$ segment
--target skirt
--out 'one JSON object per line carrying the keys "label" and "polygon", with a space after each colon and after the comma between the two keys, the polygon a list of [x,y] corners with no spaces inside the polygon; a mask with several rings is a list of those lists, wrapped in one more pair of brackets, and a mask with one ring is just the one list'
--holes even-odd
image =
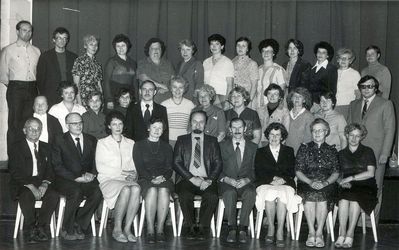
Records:
{"label": "skirt", "polygon": [[257,187],[256,191],[257,195],[255,204],[258,210],[264,209],[265,201],[275,201],[279,197],[280,201],[286,205],[287,209],[290,213],[294,213],[298,211],[298,205],[301,203],[302,199],[301,197],[295,194],[295,190],[289,185],[271,185],[265,184]]}
{"label": "skirt", "polygon": [[138,186],[140,185],[136,182],[130,182],[125,180],[119,179],[111,179],[100,183],[99,186],[102,193],[105,201],[107,205],[110,209],[114,208],[117,201],[119,195],[123,187],[128,186]]}

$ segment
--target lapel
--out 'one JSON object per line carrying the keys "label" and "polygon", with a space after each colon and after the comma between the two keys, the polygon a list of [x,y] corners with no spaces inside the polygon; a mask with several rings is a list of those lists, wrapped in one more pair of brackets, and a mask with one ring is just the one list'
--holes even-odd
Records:
{"label": "lapel", "polygon": [[185,137],[185,141],[183,143],[185,149],[187,153],[188,159],[187,163],[188,165],[189,166],[191,162],[192,145],[192,135],[191,133],[189,134]]}
{"label": "lapel", "polygon": [[[80,156],[76,145],[74,140],[69,132],[66,132],[66,140],[69,144],[69,146],[71,150],[75,156],[74,158],[76,159],[80,159]],[[83,150],[83,155],[85,152],[85,150]],[[84,142],[83,141],[84,145],[84,147],[86,143]]]}
{"label": "lapel", "polygon": [[[295,76],[299,70],[301,65],[301,59],[302,58],[298,57],[297,62],[296,62],[292,71],[292,74],[291,75]],[[293,79],[294,82],[294,80],[296,81],[297,79]]]}
{"label": "lapel", "polygon": [[[371,111],[379,106],[379,99],[377,98],[380,98],[376,95],[372,101],[373,102],[369,103],[369,106],[365,115],[363,119],[364,120],[366,120],[369,115],[369,113],[374,113]],[[363,100],[361,99],[360,106],[363,102]]]}
{"label": "lapel", "polygon": [[[55,50],[53,47],[51,55],[51,60],[52,70],[54,70],[56,75],[61,76],[61,74],[59,64],[57,57],[57,55]],[[65,52],[65,56],[66,58],[66,54]],[[66,60],[67,62],[67,59]]]}
{"label": "lapel", "polygon": [[[234,170],[237,174],[238,172],[238,170],[241,169],[241,166],[238,166],[236,158],[235,146],[232,141],[233,140],[229,140],[229,146],[227,147],[228,153],[228,155],[234,156],[235,157],[231,157],[231,159],[233,163],[234,166]],[[244,148],[244,155],[246,150]],[[242,161],[243,163],[243,158]]]}
{"label": "lapel", "polygon": [[195,59],[193,56],[188,62],[184,63],[184,61],[181,61],[181,62],[178,69],[179,71],[179,75],[183,75],[190,69],[193,64],[195,60]]}
{"label": "lapel", "polygon": [[144,120],[141,108],[141,101],[140,101],[132,108],[134,108],[134,112],[136,117],[138,120],[135,122],[138,124],[144,124]]}
{"label": "lapel", "polygon": [[26,164],[27,168],[26,170],[28,175],[31,176],[32,176],[33,170],[33,158],[29,147],[28,144],[25,139],[23,146],[24,145],[22,149],[22,155],[25,155],[25,159],[27,160]]}
{"label": "lapel", "polygon": [[266,149],[266,153],[269,159],[271,159],[276,165],[280,159],[281,153],[281,147],[280,145],[280,150],[277,161],[275,159],[270,149],[269,143],[265,148]]}
{"label": "lapel", "polygon": [[82,133],[83,135],[83,150],[82,159],[84,159],[90,152],[91,144],[90,146],[91,142],[86,135]]}

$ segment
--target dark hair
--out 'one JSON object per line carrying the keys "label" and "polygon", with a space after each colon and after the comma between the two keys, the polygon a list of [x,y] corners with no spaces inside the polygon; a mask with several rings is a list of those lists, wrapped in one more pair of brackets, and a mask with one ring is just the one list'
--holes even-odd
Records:
{"label": "dark hair", "polygon": [[111,123],[113,119],[117,119],[123,122],[123,124],[125,120],[125,116],[120,111],[114,110],[112,110],[106,115],[105,120],[105,126],[107,134],[111,134],[111,130],[108,127]]}
{"label": "dark hair", "polygon": [[337,99],[336,100],[336,95],[332,92],[330,91],[325,92],[321,93],[319,97],[320,97],[320,100],[322,96],[323,97],[326,99],[330,99],[332,102],[332,108],[334,109],[336,105]]}
{"label": "dark hair", "polygon": [[151,83],[154,87],[156,92],[157,88],[157,87],[155,83],[153,82],[155,81],[149,80],[145,80],[141,82],[139,88],[140,90],[145,83]]}
{"label": "dark hair", "polygon": [[288,50],[290,43],[293,43],[296,48],[298,49],[298,54],[300,58],[304,53],[304,48],[303,43],[299,40],[291,38],[292,39],[289,39],[285,45],[285,47],[286,55],[289,56],[288,51]]}
{"label": "dark hair", "polygon": [[225,46],[226,40],[222,35],[218,34],[212,34],[212,35],[208,37],[208,44],[210,45],[212,41],[216,41],[220,43],[223,47],[221,51],[222,55],[225,51]]}
{"label": "dark hair", "polygon": [[161,47],[161,57],[163,56],[166,50],[166,47],[164,43],[161,39],[157,38],[152,38],[150,39],[146,42],[146,43],[144,47],[144,53],[148,58],[149,54],[149,50],[150,46],[154,43],[159,43]]}
{"label": "dark hair", "polygon": [[133,102],[134,104],[134,93],[131,89],[125,88],[120,88],[116,94],[115,95],[115,101],[117,104],[121,96],[126,94],[128,93],[130,95],[131,103]]}
{"label": "dark hair", "polygon": [[270,124],[269,125],[265,130],[264,132],[264,136],[269,140],[269,135],[272,130],[280,130],[281,132],[282,141],[284,141],[288,136],[288,132],[284,125],[280,123],[276,122],[274,122]]}
{"label": "dark hair", "polygon": [[23,24],[27,24],[30,25],[32,31],[33,33],[33,27],[31,23],[28,21],[27,20],[23,20],[19,21],[16,25],[16,30],[18,30],[18,32]]}
{"label": "dark hair", "polygon": [[252,49],[252,44],[251,40],[247,37],[239,37],[236,41],[235,45],[236,43],[236,47],[238,43],[242,41],[245,41],[247,43],[248,49],[248,50],[246,54],[248,55]]}
{"label": "dark hair", "polygon": [[125,35],[123,34],[117,34],[113,39],[112,44],[113,47],[115,51],[116,49],[116,44],[122,42],[124,42],[125,43],[127,47],[127,51],[129,51],[132,46],[130,39]]}
{"label": "dark hair", "polygon": [[249,103],[251,101],[249,92],[243,87],[241,86],[236,86],[229,92],[228,97],[228,99],[231,103],[231,98],[233,94],[233,92],[237,92],[237,93],[241,94],[244,99],[244,104],[246,107]]}
{"label": "dark hair", "polygon": [[316,118],[310,125],[310,130],[313,131],[313,127],[317,124],[322,124],[327,128],[327,132],[326,137],[329,136],[330,132],[330,127],[328,122],[321,118]]}
{"label": "dark hair", "polygon": [[298,87],[289,93],[286,100],[287,100],[287,105],[289,110],[291,110],[294,106],[292,101],[292,97],[295,93],[299,94],[304,98],[305,102],[303,106],[309,111],[313,104],[312,102],[312,98],[310,93],[306,88],[302,87]]}
{"label": "dark hair", "polygon": [[273,61],[275,59],[279,51],[279,44],[275,39],[271,38],[270,39],[266,39],[261,41],[258,46],[259,52],[262,53],[263,48],[272,47],[274,55],[273,57]]}
{"label": "dark hair", "polygon": [[334,55],[334,48],[328,42],[324,41],[320,41],[319,43],[315,44],[314,49],[314,54],[317,55],[318,48],[319,49],[323,49],[327,50],[328,57],[328,61],[331,61],[333,59]]}
{"label": "dark hair", "polygon": [[197,47],[195,43],[193,43],[195,42],[189,39],[185,39],[179,42],[179,47],[178,45],[179,50],[181,49],[184,44],[186,46],[192,48],[193,52],[193,56],[197,51]]}
{"label": "dark hair", "polygon": [[363,82],[364,83],[369,80],[373,80],[374,82],[374,84],[376,91],[377,94],[379,91],[379,82],[375,77],[370,75],[365,75],[367,76],[363,76],[359,81],[357,85],[357,86],[360,90],[360,86]]}
{"label": "dark hair", "polygon": [[157,122],[162,123],[162,131],[165,131],[166,129],[166,124],[164,120],[162,118],[158,117],[152,117],[149,121],[147,125],[147,129],[149,129],[152,124],[157,123]]}
{"label": "dark hair", "polygon": [[62,27],[58,27],[53,31],[52,36],[53,37],[51,38],[56,39],[56,35],[59,34],[67,34],[68,38],[67,36],[67,40],[68,42],[70,38],[70,34],[69,32],[66,28]]}
{"label": "dark hair", "polygon": [[246,123],[245,120],[239,117],[237,117],[233,118],[231,121],[230,119],[229,125],[230,129],[232,127],[232,123],[240,121],[243,123],[244,127],[246,127]]}
{"label": "dark hair", "polygon": [[190,123],[192,121],[192,117],[196,114],[202,114],[205,118],[206,123],[208,119],[206,112],[202,110],[195,110],[191,112],[190,115],[189,119]]}
{"label": "dark hair", "polygon": [[270,83],[269,85],[264,91],[263,95],[267,97],[268,92],[272,90],[277,90],[279,91],[279,95],[280,99],[284,98],[284,90],[279,85],[274,83]]}
{"label": "dark hair", "polygon": [[366,137],[368,133],[367,128],[362,124],[356,123],[352,123],[345,126],[344,133],[347,138],[349,134],[349,133],[357,129],[357,130],[361,131],[362,135],[361,140],[362,140]]}
{"label": "dark hair", "polygon": [[99,96],[99,98],[101,101],[102,102],[103,102],[102,97],[102,93],[99,91],[95,90],[90,92],[89,91],[87,98],[87,103],[86,103],[89,107],[89,103],[91,99],[95,96]]}
{"label": "dark hair", "polygon": [[57,89],[57,91],[61,97],[63,93],[63,89],[64,90],[71,87],[74,89],[75,95],[75,96],[78,95],[78,87],[74,84],[68,81],[61,81]]}
{"label": "dark hair", "polygon": [[367,51],[372,49],[376,51],[377,54],[381,55],[381,49],[377,46],[375,45],[371,45],[369,46],[365,49],[365,53],[367,53]]}

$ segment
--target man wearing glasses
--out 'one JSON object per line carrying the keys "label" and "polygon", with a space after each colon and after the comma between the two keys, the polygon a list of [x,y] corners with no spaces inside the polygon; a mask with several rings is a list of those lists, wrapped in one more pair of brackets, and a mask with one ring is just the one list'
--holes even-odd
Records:
{"label": "man wearing glasses", "polygon": [[[63,224],[63,229],[60,235],[66,240],[76,240],[85,238],[84,232],[88,227],[92,216],[102,199],[102,196],[96,176],[95,158],[96,140],[93,136],[82,133],[83,127],[83,121],[80,113],[70,113],[66,116],[65,121],[68,131],[55,139],[52,152],[52,161],[56,175],[55,184],[57,191],[66,198],[66,203]],[[85,199],[85,206],[79,209],[79,205]]]}
{"label": "man wearing glasses", "polygon": [[375,175],[378,189],[377,198],[378,196],[378,203],[375,209],[375,218],[378,225],[379,214],[381,206],[382,196],[382,190],[386,163],[388,158],[390,155],[394,138],[395,126],[395,115],[392,102],[383,98],[378,95],[379,91],[379,82],[374,76],[366,75],[359,80],[358,87],[361,94],[361,98],[350,102],[348,124],[355,123],[363,124],[367,129],[368,133],[363,142],[363,144],[372,148],[377,159]]}
{"label": "man wearing glasses", "polygon": [[54,48],[47,51],[40,55],[37,67],[37,84],[40,94],[46,96],[50,107],[55,104],[61,101],[61,99],[57,91],[58,84],[62,81],[66,81],[73,82],[71,71],[75,60],[78,56],[76,54],[66,49],[68,43],[70,38],[70,33],[65,27],[59,27],[54,30],[52,37],[52,41],[54,44]]}

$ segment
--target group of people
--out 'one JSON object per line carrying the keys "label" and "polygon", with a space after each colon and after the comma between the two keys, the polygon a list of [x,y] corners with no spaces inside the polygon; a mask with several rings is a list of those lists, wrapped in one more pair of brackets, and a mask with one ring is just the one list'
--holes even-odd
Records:
{"label": "group of people", "polygon": [[[53,34],[54,49],[42,53],[29,43],[33,26],[25,20],[17,24],[17,41],[3,49],[0,58],[0,81],[7,86],[9,166],[15,198],[19,201],[29,233],[28,242],[47,241],[46,227],[61,195],[67,200],[61,235],[65,240],[83,239],[92,215],[104,198],[104,205],[114,210],[113,238],[120,242],[135,242],[138,238],[130,231],[141,201],[145,203],[147,241],[152,243],[165,241],[164,227],[170,201],[177,195],[188,231],[187,237],[191,239],[205,239],[220,196],[225,204],[228,227],[227,242],[246,242],[250,213],[254,207],[266,210],[268,227],[265,241],[284,248],[284,222],[287,212],[295,213],[303,202],[309,230],[306,247],[324,247],[323,227],[328,212],[338,205],[340,232],[335,247],[352,247],[355,227],[361,210],[369,214],[374,211],[378,222],[385,166],[392,146],[395,129],[395,113],[389,97],[391,80],[389,70],[377,61],[382,54],[377,46],[366,48],[366,57],[369,64],[360,74],[350,67],[355,58],[353,51],[345,48],[338,50],[338,68],[332,63],[334,48],[324,40],[313,47],[317,62],[313,66],[300,57],[304,54],[303,44],[297,39],[289,39],[285,47],[289,60],[281,66],[274,62],[279,50],[278,41],[265,38],[258,47],[264,61],[260,67],[249,56],[252,46],[249,38],[241,37],[236,41],[237,56],[232,60],[223,55],[226,41],[222,35],[214,34],[208,38],[211,56],[202,62],[193,57],[198,49],[193,41],[186,39],[179,43],[182,60],[175,69],[165,57],[165,43],[157,38],[151,38],[144,47],[145,57],[136,64],[127,54],[131,46],[129,38],[122,34],[116,35],[112,42],[116,54],[106,62],[104,70],[95,57],[99,40],[91,34],[84,37],[84,54],[79,57],[65,49],[71,34],[64,27],[57,28]],[[193,200],[198,194],[202,197],[198,224],[195,219]],[[37,200],[43,201],[37,222],[32,208]],[[238,225],[236,206],[237,201],[243,201]],[[84,207],[78,208],[82,200],[86,200]]]}

